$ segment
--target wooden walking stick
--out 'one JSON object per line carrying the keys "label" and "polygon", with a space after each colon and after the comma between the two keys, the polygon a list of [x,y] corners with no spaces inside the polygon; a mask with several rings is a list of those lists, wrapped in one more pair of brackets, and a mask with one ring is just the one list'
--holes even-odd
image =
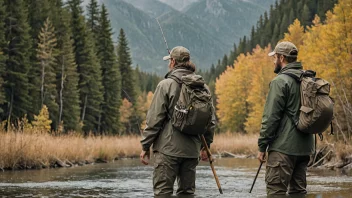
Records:
{"label": "wooden walking stick", "polygon": [[256,174],[256,175],[253,182],[250,190],[249,192],[250,194],[253,188],[259,173],[262,166],[263,162],[261,162]]}
{"label": "wooden walking stick", "polygon": [[212,156],[205,139],[204,135],[201,135],[201,139],[204,147],[207,153],[210,165],[215,179],[219,190],[220,194],[223,194],[223,192],[218,178],[213,164],[213,160]]}

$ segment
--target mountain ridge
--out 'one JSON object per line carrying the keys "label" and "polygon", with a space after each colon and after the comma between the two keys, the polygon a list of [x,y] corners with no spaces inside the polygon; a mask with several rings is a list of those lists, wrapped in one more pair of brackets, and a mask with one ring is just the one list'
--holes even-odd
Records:
{"label": "mountain ridge", "polygon": [[[233,44],[239,40],[243,35],[249,35],[251,27],[255,24],[260,15],[266,11],[261,7],[260,0],[258,5],[257,0],[229,0],[225,1],[215,0],[195,0],[188,1],[188,7],[182,11],[176,9],[167,4],[162,2],[168,0],[99,0],[99,4],[104,3],[108,9],[111,22],[115,34],[113,39],[117,41],[117,34],[120,28],[124,29],[128,39],[134,66],[138,64],[143,71],[151,72],[164,73],[167,69],[167,63],[163,62],[162,58],[166,53],[166,48],[158,25],[155,18],[158,17],[163,29],[170,48],[180,45],[183,45],[191,50],[192,59],[199,68],[203,69],[207,69],[221,57],[233,48]],[[268,11],[269,6],[265,3]]]}

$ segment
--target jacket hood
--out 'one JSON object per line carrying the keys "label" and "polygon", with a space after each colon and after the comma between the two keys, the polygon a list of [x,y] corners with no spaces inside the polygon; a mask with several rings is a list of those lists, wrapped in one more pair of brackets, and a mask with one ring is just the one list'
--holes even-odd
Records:
{"label": "jacket hood", "polygon": [[300,79],[303,72],[303,68],[301,62],[293,62],[288,64],[280,71],[278,75],[283,74],[289,74],[293,75],[292,74],[296,76],[296,79]]}
{"label": "jacket hood", "polygon": [[168,78],[174,78],[176,77],[177,79],[181,79],[182,77],[183,76],[194,73],[194,72],[191,71],[187,69],[181,68],[176,68],[170,71],[165,75],[165,79]]}

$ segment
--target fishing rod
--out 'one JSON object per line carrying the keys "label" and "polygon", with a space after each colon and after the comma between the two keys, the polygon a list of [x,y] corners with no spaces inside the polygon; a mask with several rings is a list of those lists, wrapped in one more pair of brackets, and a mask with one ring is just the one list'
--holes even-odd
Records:
{"label": "fishing rod", "polygon": [[[200,137],[205,150],[207,154],[210,165],[215,179],[217,185],[219,190],[220,194],[224,194],[223,193],[218,177],[216,173],[216,171],[213,164],[214,161],[211,154],[210,149],[209,149],[205,139],[204,135],[201,135]],[[164,41],[165,44],[168,52],[169,55],[170,53],[169,47],[168,45],[161,26],[157,18],[155,18],[160,28]]]}
{"label": "fishing rod", "polygon": [[155,18],[160,28],[164,41],[165,44],[167,48],[166,51],[167,49],[168,54],[170,54],[170,52],[166,39],[164,35],[164,33],[160,24],[157,18]]}

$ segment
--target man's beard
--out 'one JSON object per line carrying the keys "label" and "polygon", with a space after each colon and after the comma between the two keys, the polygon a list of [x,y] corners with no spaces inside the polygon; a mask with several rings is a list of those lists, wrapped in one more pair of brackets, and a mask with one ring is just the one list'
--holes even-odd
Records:
{"label": "man's beard", "polygon": [[282,68],[280,63],[278,62],[276,62],[275,66],[274,73],[278,74],[281,70]]}

